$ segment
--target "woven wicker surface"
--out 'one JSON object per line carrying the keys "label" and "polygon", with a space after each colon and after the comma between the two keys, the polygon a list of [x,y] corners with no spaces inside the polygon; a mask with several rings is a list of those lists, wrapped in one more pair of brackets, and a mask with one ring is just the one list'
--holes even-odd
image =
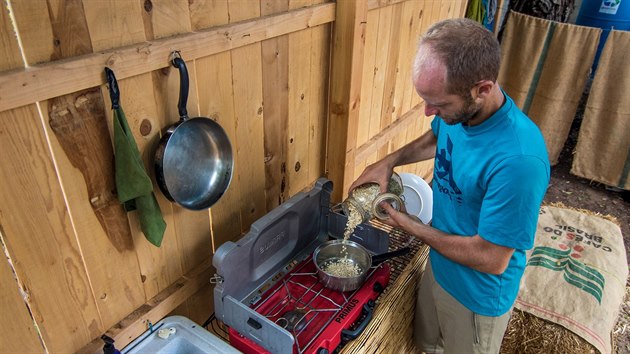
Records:
{"label": "woven wicker surface", "polygon": [[339,353],[411,353],[415,352],[412,335],[415,306],[415,293],[416,285],[424,269],[428,256],[428,247],[407,234],[400,233],[395,230],[390,233],[390,250],[398,248],[401,243],[408,243],[412,250],[408,256],[388,261],[392,267],[390,283],[378,300],[373,313],[373,318],[359,337],[345,345]]}

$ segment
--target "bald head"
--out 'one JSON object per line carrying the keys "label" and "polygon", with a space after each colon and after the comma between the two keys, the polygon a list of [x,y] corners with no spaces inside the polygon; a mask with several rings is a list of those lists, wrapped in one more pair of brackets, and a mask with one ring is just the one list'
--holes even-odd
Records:
{"label": "bald head", "polygon": [[413,79],[415,83],[420,75],[424,75],[429,70],[441,65],[444,70],[446,89],[449,94],[465,95],[478,81],[489,80],[495,83],[498,76],[500,61],[500,45],[492,33],[475,21],[464,18],[442,20],[432,25],[420,39],[414,64]]}

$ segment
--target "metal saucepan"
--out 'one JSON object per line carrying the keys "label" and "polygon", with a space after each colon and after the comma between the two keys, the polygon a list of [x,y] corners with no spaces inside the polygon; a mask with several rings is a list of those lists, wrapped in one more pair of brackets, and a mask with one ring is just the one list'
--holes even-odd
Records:
{"label": "metal saucepan", "polygon": [[[378,265],[384,261],[395,257],[405,255],[410,251],[410,247],[403,247],[394,251],[372,256],[364,247],[355,242],[347,240],[329,240],[317,247],[313,254],[313,260],[316,266],[319,281],[326,287],[338,291],[352,291],[358,289],[364,282],[368,274],[370,268]],[[345,277],[341,277],[329,274],[323,270],[328,262],[334,262],[344,258],[348,258],[344,262],[350,262],[355,265],[360,269],[359,274],[355,276]],[[342,253],[342,249],[345,245],[345,253]]]}
{"label": "metal saucepan", "polygon": [[233,156],[231,144],[227,135],[220,125],[215,121],[205,117],[189,118],[186,107],[189,87],[188,74],[184,61],[177,51],[170,64],[179,69],[180,79],[180,88],[178,105],[179,121],[168,128],[160,140],[155,153],[155,167],[156,179],[160,189],[167,198],[185,208],[193,210],[200,210],[208,208],[218,201],[227,189],[231,181],[233,170]]}

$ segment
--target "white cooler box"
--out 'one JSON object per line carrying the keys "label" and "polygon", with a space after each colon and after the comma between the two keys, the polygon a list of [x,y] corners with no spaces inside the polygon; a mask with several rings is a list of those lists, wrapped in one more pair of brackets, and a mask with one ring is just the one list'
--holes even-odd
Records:
{"label": "white cooler box", "polygon": [[224,341],[189,319],[182,316],[171,316],[163,319],[153,326],[153,331],[147,331],[121,350],[121,354],[203,354],[214,353],[221,354],[242,353]]}

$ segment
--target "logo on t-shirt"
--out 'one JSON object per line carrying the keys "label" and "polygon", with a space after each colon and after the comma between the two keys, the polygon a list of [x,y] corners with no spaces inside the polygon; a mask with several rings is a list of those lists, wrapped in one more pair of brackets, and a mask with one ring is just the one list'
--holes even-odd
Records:
{"label": "logo on t-shirt", "polygon": [[452,154],[453,144],[449,135],[447,135],[446,148],[438,149],[437,154],[436,152],[435,174],[437,178],[437,185],[440,192],[448,195],[451,200],[455,199],[458,204],[462,203],[461,191],[457,185],[453,177],[452,162]]}

